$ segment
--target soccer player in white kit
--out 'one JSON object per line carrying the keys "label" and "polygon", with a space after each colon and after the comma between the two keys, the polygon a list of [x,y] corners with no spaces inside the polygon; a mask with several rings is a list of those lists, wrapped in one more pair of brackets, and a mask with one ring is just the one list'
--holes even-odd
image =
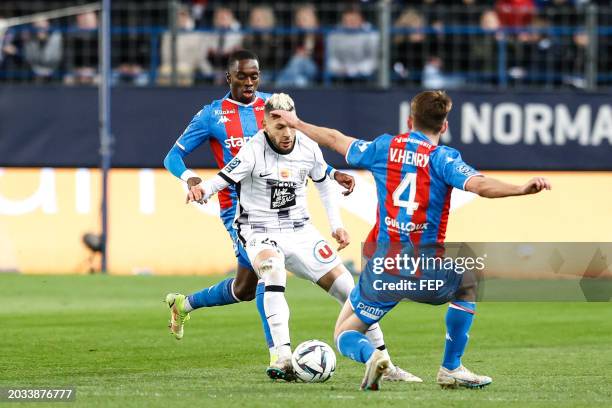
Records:
{"label": "soccer player in white kit", "polygon": [[[188,196],[192,200],[205,201],[214,194],[232,184],[236,185],[239,203],[234,225],[251,263],[259,277],[265,282],[264,307],[274,345],[271,355],[271,364],[266,373],[273,379],[293,380],[289,327],[289,308],[284,295],[286,284],[286,269],[298,276],[316,283],[343,304],[354,286],[354,280],[336,252],[310,223],[306,197],[307,178],[311,179],[317,187],[327,213],[333,236],[339,245],[338,250],[345,248],[350,242],[349,235],[343,227],[334,185],[326,175],[327,164],[318,145],[300,132],[292,128],[277,115],[269,114],[274,110],[295,111],[293,100],[287,94],[274,94],[266,101],[263,128],[247,142],[233,160],[228,163],[215,177],[202,183],[203,195],[199,197]],[[386,374],[389,380],[413,382],[423,382],[419,378],[391,364],[390,370]],[[382,332],[379,326],[375,323],[366,334],[373,343],[381,344],[382,350],[386,354]]]}

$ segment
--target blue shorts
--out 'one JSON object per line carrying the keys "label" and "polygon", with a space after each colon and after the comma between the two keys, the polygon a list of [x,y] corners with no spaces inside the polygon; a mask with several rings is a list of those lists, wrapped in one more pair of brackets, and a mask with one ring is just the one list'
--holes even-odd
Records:
{"label": "blue shorts", "polygon": [[233,227],[234,217],[234,212],[232,208],[232,211],[226,211],[222,213],[221,218],[224,225],[229,234],[232,241],[235,256],[239,265],[248,269],[253,269],[246,252],[238,236],[237,230]]}
{"label": "blue shorts", "polygon": [[437,270],[423,271],[419,277],[411,277],[386,274],[382,275],[376,274],[366,267],[360,276],[358,284],[352,290],[349,298],[354,312],[363,322],[369,326],[377,322],[401,301],[406,300],[435,305],[440,305],[453,300],[461,284],[463,275],[452,270],[446,271]]}

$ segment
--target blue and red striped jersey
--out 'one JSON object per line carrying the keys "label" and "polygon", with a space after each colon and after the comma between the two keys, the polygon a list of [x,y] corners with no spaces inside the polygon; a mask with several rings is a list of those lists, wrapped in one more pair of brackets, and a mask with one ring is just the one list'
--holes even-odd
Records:
{"label": "blue and red striped jersey", "polygon": [[465,189],[465,184],[469,178],[480,175],[477,171],[463,161],[459,152],[451,147],[435,145],[423,134],[418,131],[395,136],[384,134],[370,142],[359,140],[354,141],[348,149],[346,160],[349,165],[370,170],[375,178],[378,202],[376,223],[365,242],[408,242],[415,246],[443,243],[445,238],[452,188]]}
{"label": "blue and red striped jersey", "polygon": [[[271,96],[266,93],[256,92],[256,99],[248,105],[230,99],[230,92],[222,98],[204,106],[193,118],[183,133],[176,142],[176,146],[188,154],[207,141],[210,143],[218,168],[223,168],[238,152],[247,141],[261,129],[264,112],[265,101]],[[228,211],[232,213],[237,201],[235,187],[231,186],[218,193],[222,219]]]}

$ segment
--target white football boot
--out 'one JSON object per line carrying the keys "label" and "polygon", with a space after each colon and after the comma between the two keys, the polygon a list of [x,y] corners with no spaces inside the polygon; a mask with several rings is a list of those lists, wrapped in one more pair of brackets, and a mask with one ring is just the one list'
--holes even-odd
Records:
{"label": "white football boot", "polygon": [[471,388],[482,388],[492,383],[492,378],[488,377],[489,376],[478,375],[472,372],[462,365],[459,366],[459,367],[453,370],[449,370],[441,366],[437,375],[437,383],[443,388],[456,388],[460,387]]}
{"label": "white football boot", "polygon": [[390,364],[389,358],[381,350],[375,350],[368,361],[366,363],[366,370],[361,384],[360,389],[365,391],[369,390],[376,391],[380,390],[380,384],[384,373],[388,368]]}
{"label": "white football boot", "polygon": [[397,382],[401,382],[422,383],[423,381],[422,379],[394,365],[392,363],[383,375],[383,380],[386,381]]}

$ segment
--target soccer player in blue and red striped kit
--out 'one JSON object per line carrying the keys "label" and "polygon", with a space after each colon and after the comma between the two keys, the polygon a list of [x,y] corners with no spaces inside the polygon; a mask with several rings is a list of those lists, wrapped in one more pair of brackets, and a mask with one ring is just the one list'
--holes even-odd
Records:
{"label": "soccer player in blue and red striped kit", "polygon": [[[275,111],[271,113],[280,115],[293,127],[301,131],[319,144],[344,155],[349,165],[371,171],[374,177],[378,196],[377,222],[365,242],[374,244],[374,254],[399,254],[391,250],[394,243],[415,255],[433,249],[434,257],[444,242],[452,189],[457,188],[475,193],[483,197],[494,198],[532,194],[551,188],[549,181],[541,177],[535,177],[522,186],[510,184],[482,175],[463,161],[459,152],[451,147],[439,145],[440,136],[448,129],[447,117],[452,105],[450,97],[442,91],[424,91],[415,96],[411,102],[411,114],[408,122],[410,133],[395,136],[384,134],[369,142],[347,136],[336,130],[312,125],[299,120],[294,112]],[[373,286],[374,281],[380,286],[385,275],[371,268],[373,262],[369,262],[341,312],[335,328],[336,345],[342,354],[367,366],[361,388],[365,390],[378,390],[382,377],[388,366],[388,359],[375,349],[364,334],[369,326],[377,322],[396,305],[401,298],[437,305],[450,302],[446,317],[446,335],[444,356],[437,375],[437,382],[443,387],[480,388],[493,382],[490,377],[473,373],[462,365],[461,359],[467,344],[475,310],[477,280],[472,273],[462,273],[452,269],[444,274],[440,269],[432,270],[415,268],[413,277],[418,281],[432,275],[444,282],[440,288],[408,291],[395,298]],[[392,277],[398,272],[392,267],[388,275]]]}
{"label": "soccer player in blue and red striped kit", "polygon": [[[209,142],[219,169],[224,168],[234,157],[246,142],[261,129],[265,103],[271,94],[257,92],[260,75],[258,57],[248,50],[238,50],[230,55],[228,62],[227,82],[231,90],[222,98],[204,106],[193,118],[188,126],[168,153],[164,161],[165,167],[174,175],[187,183],[189,189],[187,201],[201,201],[203,194],[200,184],[202,179],[185,165],[184,158],[204,143]],[[263,282],[259,283],[243,247],[239,242],[236,231],[232,226],[238,203],[236,189],[232,186],[218,193],[220,205],[220,216],[233,242],[238,264],[236,278],[227,278],[212,286],[187,296],[172,292],[165,297],[171,312],[170,330],[177,339],[182,339],[184,322],[190,318],[190,311],[201,308],[227,305],[242,301],[249,301],[257,297],[257,306],[270,352],[270,363],[273,364],[276,357],[275,348],[264,311],[263,302],[265,288]],[[328,167],[328,175],[346,189],[345,194],[350,194],[354,186],[354,178],[347,174]],[[386,377],[391,380],[404,381],[420,380],[395,366],[393,372]],[[379,335],[376,339],[376,347],[388,355],[383,337]]]}

